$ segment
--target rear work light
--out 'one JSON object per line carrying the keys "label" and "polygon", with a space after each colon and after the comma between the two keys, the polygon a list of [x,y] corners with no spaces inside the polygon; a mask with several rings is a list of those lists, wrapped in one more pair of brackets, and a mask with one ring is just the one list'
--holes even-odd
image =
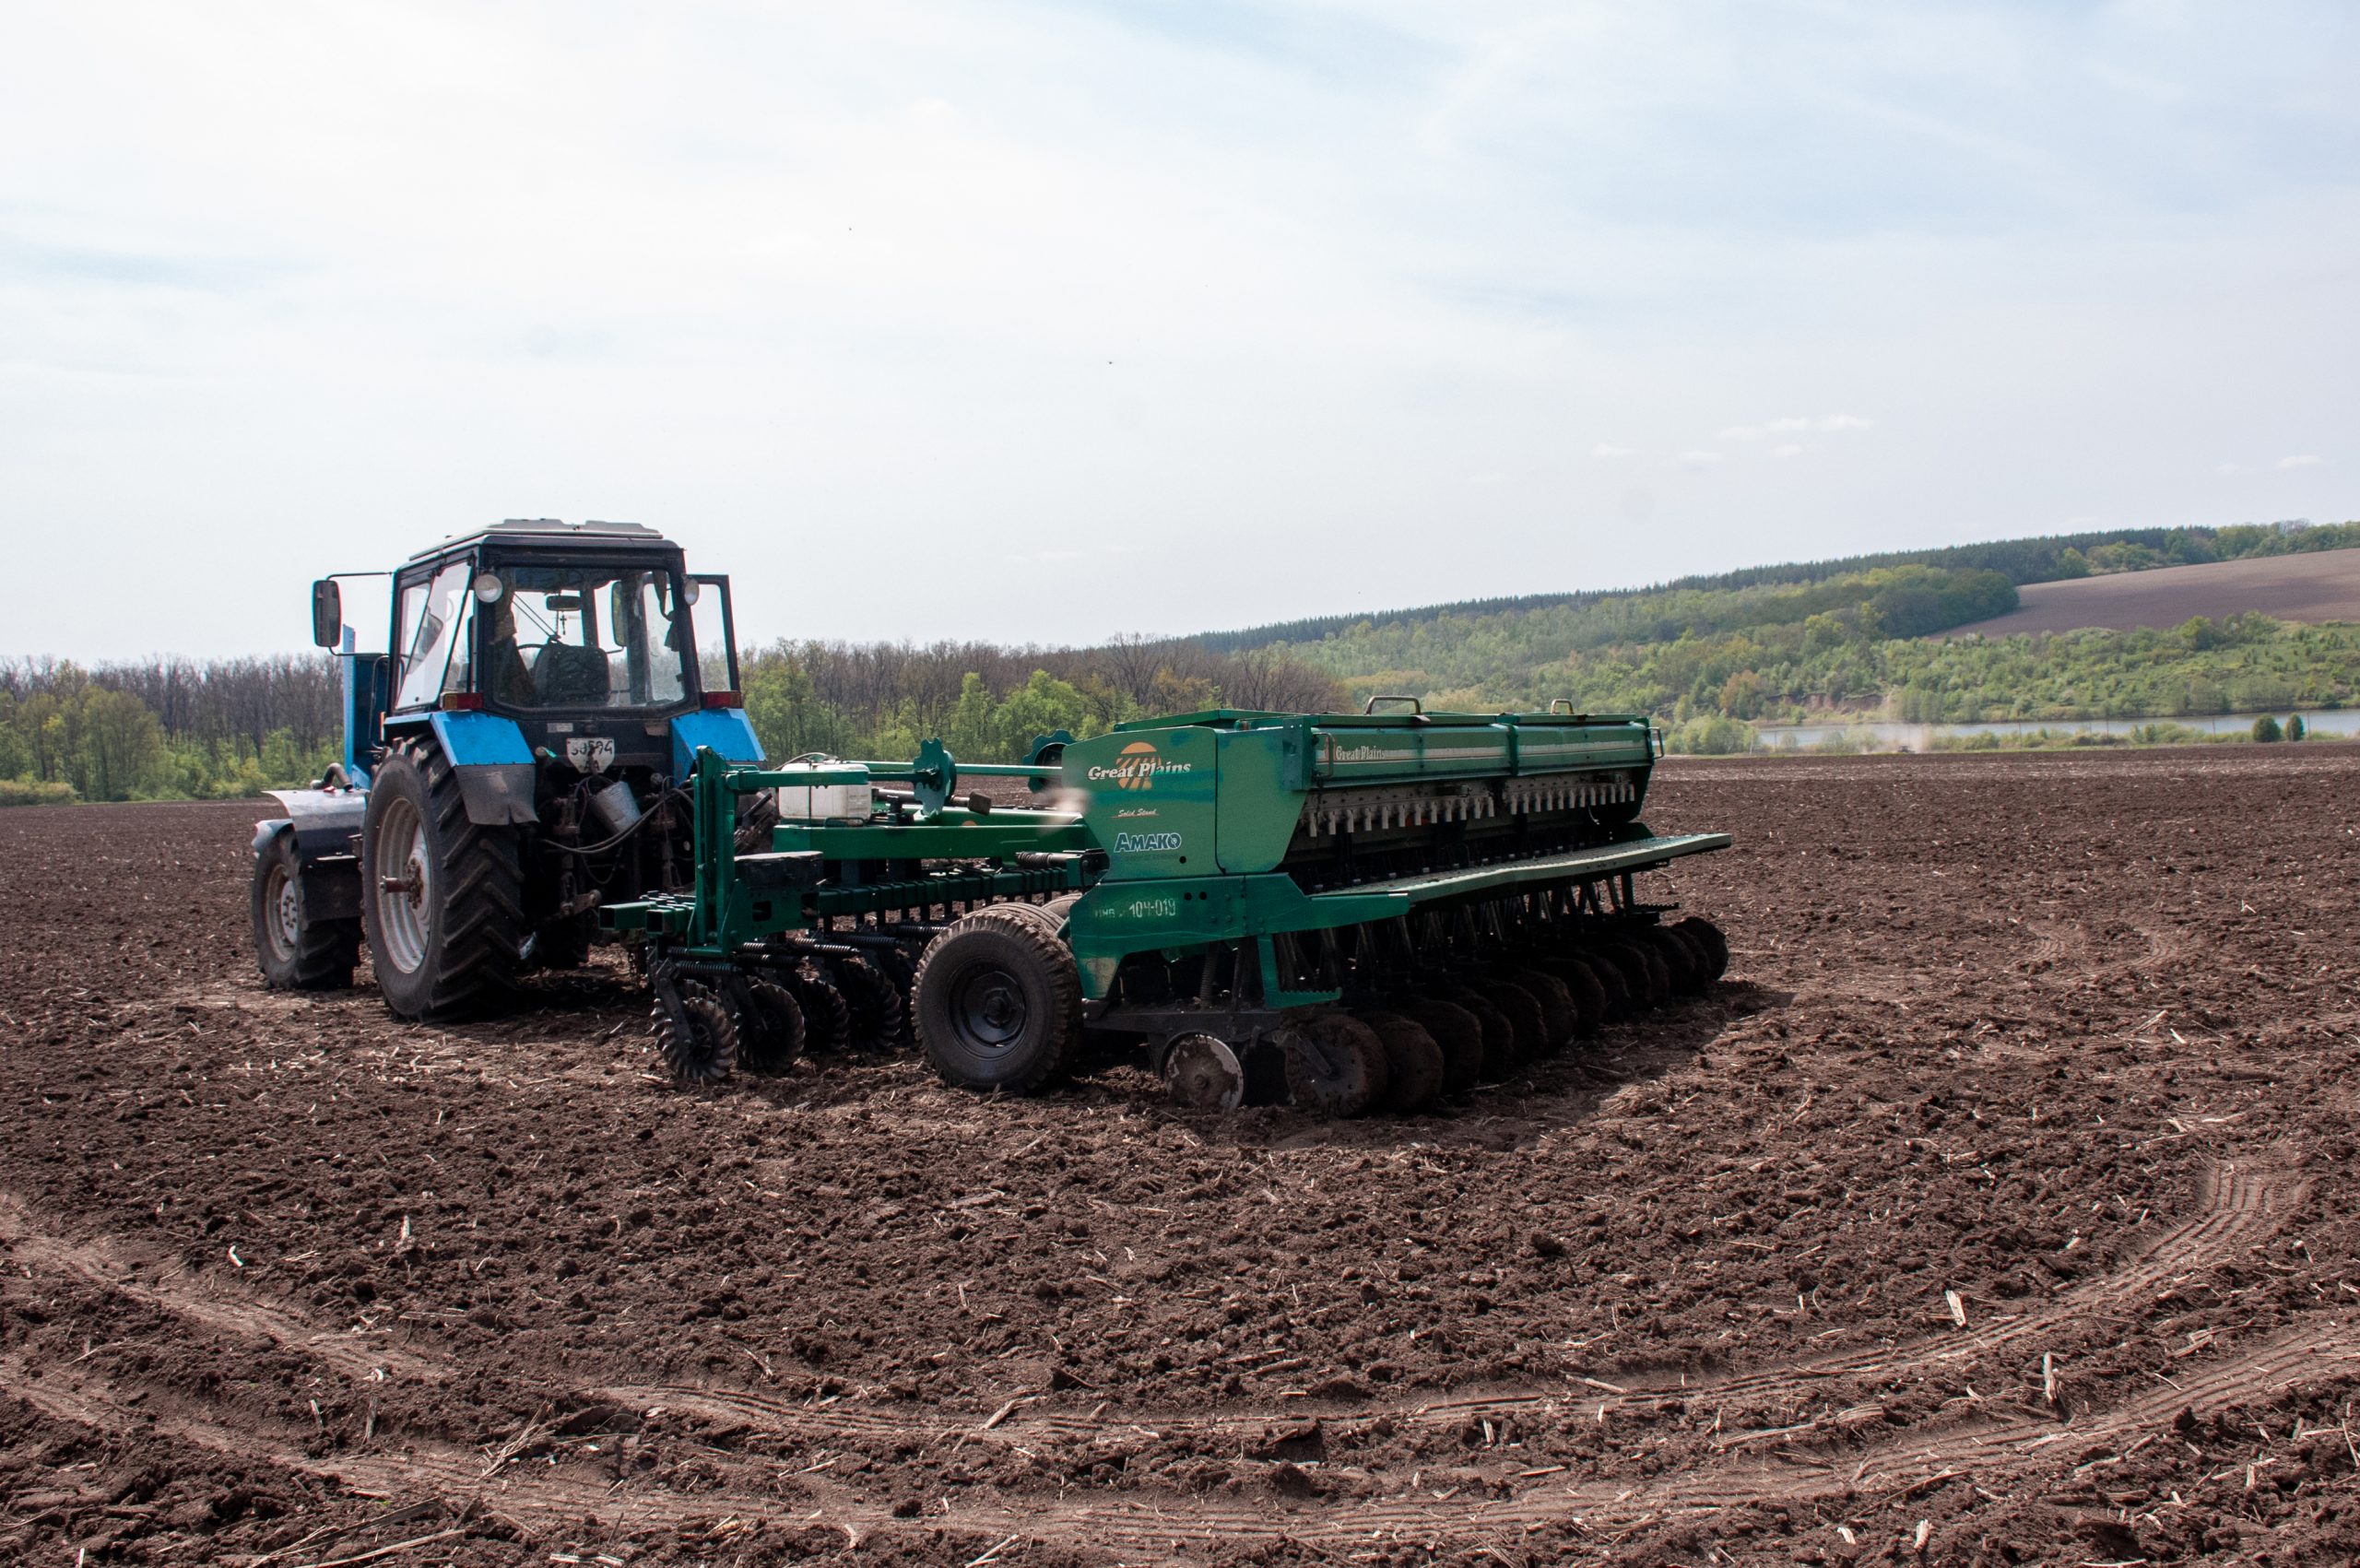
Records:
{"label": "rear work light", "polygon": [[736,690],[715,690],[703,693],[701,705],[705,709],[731,709],[742,706],[742,694]]}
{"label": "rear work light", "polygon": [[442,693],[439,705],[445,712],[472,712],[484,710],[486,703],[485,697],[480,693],[454,691]]}

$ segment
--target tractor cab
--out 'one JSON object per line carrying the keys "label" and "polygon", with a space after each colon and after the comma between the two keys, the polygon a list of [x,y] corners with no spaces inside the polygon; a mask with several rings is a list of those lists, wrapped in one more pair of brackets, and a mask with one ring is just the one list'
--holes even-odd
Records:
{"label": "tractor cab", "polygon": [[[525,968],[578,963],[586,953],[597,903],[678,885],[691,870],[683,790],[701,749],[730,761],[759,761],[761,750],[740,703],[727,578],[690,573],[678,546],[639,524],[508,520],[419,552],[391,572],[338,574],[313,584],[313,640],[345,665],[344,757],[319,789],[277,792],[287,817],[262,822],[256,835],[255,933],[265,976],[275,985],[347,984],[363,938],[388,1003],[406,1017],[467,1011]],[[343,616],[342,579],[390,579],[386,652],[360,652]]]}

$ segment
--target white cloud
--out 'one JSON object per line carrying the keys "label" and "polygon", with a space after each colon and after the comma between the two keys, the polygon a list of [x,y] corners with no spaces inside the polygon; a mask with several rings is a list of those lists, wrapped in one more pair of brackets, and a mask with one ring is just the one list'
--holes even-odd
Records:
{"label": "white cloud", "polygon": [[2302,454],[2282,457],[2275,466],[2278,469],[2288,470],[2322,466],[2325,460],[2317,454]]}
{"label": "white cloud", "polygon": [[1606,442],[1599,442],[1591,448],[1590,456],[1599,459],[1618,459],[1635,455],[1634,449],[1625,446]]}
{"label": "white cloud", "polygon": [[1766,430],[1776,432],[1798,432],[1808,431],[1829,433],[1865,430],[1872,428],[1872,420],[1854,415],[1841,413],[1816,417],[1786,417],[1767,421]]}
{"label": "white cloud", "polygon": [[1771,454],[1775,459],[1788,460],[1802,454],[1807,450],[1802,444],[1786,443],[1772,449]]}
{"label": "white cloud", "polygon": [[1682,466],[1690,467],[1706,467],[1717,465],[1724,461],[1723,454],[1713,451],[1697,449],[1682,452],[1677,459]]}
{"label": "white cloud", "polygon": [[1761,440],[1766,434],[1763,427],[1750,425],[1738,425],[1725,428],[1717,433],[1717,440],[1750,442]]}
{"label": "white cloud", "polygon": [[2221,477],[2230,477],[2239,475],[2248,471],[2246,466],[2232,462],[2225,462],[2216,466],[2214,472]]}

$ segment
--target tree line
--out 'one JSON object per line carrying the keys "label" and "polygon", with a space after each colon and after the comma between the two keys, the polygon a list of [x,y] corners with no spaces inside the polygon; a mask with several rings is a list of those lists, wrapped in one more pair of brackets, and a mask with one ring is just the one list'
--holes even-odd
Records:
{"label": "tree line", "polygon": [[[1062,729],[1085,737],[1128,719],[1221,706],[1324,712],[1344,700],[1336,678],[1280,652],[1217,654],[1186,641],[1126,638],[1092,649],[1010,649],[980,643],[775,643],[741,657],[740,678],[749,713],[770,758],[813,753],[905,760],[924,739],[939,735],[958,757],[983,762],[1021,759],[1033,737]],[[317,779],[341,753],[341,683],[334,657],[312,654],[203,662],[169,658],[85,666],[51,659],[0,660],[0,804],[154,798],[236,798]]]}

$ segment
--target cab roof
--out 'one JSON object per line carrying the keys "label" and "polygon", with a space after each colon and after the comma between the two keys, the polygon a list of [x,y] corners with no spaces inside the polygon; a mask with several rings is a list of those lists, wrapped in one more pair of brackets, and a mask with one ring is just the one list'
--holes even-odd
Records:
{"label": "cab roof", "polygon": [[509,519],[466,535],[454,536],[414,554],[407,565],[453,554],[482,543],[532,548],[672,547],[672,542],[655,530],[636,523],[588,520],[576,524],[546,519]]}

